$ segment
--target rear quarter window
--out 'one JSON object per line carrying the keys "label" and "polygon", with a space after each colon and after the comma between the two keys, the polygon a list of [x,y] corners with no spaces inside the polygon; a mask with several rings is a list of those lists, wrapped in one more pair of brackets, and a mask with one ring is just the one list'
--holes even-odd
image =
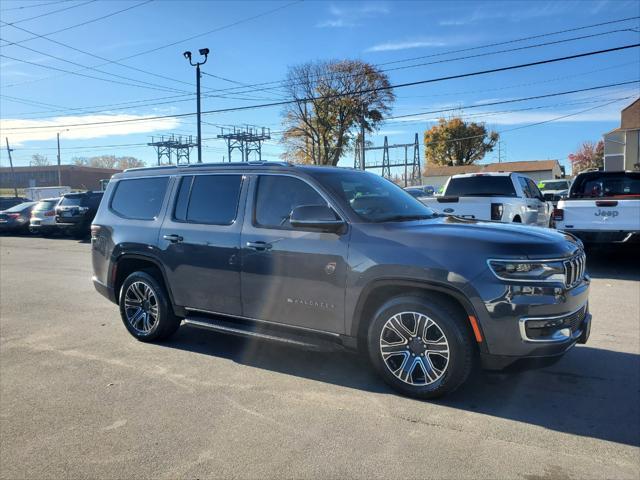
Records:
{"label": "rear quarter window", "polygon": [[168,182],[168,177],[156,177],[152,178],[128,179],[119,180],[111,201],[111,210],[122,217],[143,220],[152,220],[156,218],[160,211],[167,188]]}

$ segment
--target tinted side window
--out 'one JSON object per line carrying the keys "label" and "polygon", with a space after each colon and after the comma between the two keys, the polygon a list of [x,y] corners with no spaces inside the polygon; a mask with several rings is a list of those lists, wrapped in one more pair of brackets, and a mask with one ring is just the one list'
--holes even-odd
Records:
{"label": "tinted side window", "polygon": [[527,180],[523,177],[518,177],[518,180],[522,188],[524,193],[527,198],[531,198],[534,196],[530,190],[529,184],[528,184]]}
{"label": "tinted side window", "polygon": [[199,175],[191,177],[184,177],[181,182],[174,215],[176,220],[217,225],[229,225],[235,220],[238,207],[242,175]]}
{"label": "tinted side window", "polygon": [[286,176],[272,176],[268,175],[259,177],[258,187],[255,202],[255,223],[260,226],[272,228],[290,228],[289,219],[290,213],[295,207],[305,205],[327,205],[326,201],[310,186],[300,179]]}
{"label": "tinted side window", "polygon": [[[159,214],[162,203],[167,187],[168,181],[168,177],[157,177],[153,178],[130,179],[119,181],[111,202],[111,209],[120,215],[127,218],[147,220],[152,220]],[[95,197],[95,203],[99,204],[100,198]]]}

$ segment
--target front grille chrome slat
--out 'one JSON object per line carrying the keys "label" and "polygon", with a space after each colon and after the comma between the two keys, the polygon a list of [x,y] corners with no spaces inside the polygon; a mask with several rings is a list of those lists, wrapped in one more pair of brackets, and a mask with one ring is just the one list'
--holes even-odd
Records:
{"label": "front grille chrome slat", "polygon": [[584,252],[580,252],[580,253],[569,259],[563,262],[565,273],[565,283],[566,287],[571,288],[580,283],[584,279],[586,268],[586,256]]}

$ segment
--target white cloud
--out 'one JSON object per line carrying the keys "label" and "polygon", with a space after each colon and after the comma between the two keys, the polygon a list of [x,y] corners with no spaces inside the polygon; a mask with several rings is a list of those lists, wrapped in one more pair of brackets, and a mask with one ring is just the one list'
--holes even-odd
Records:
{"label": "white cloud", "polygon": [[[20,145],[30,141],[36,141],[55,140],[57,132],[62,132],[65,139],[92,139],[112,136],[167,131],[174,129],[179,125],[179,120],[175,118],[168,118],[145,120],[150,115],[102,114],[103,115],[64,116],[41,120],[9,119],[0,119],[0,138],[7,136],[13,145]],[[126,122],[97,125],[84,125],[73,127],[65,127],[62,125],[75,124],[85,124],[97,122],[109,122],[127,120]],[[32,129],[16,130],[11,129],[25,127]]]}
{"label": "white cloud", "polygon": [[444,18],[437,23],[441,26],[458,26],[474,24],[489,20],[499,20],[501,19],[512,22],[518,22],[530,19],[546,17],[558,15],[574,9],[578,5],[574,2],[559,2],[539,2],[530,7],[522,9],[518,9],[516,3],[512,4],[507,8],[501,8],[497,5],[493,5],[488,4],[481,9],[476,10],[470,14],[457,17]]}
{"label": "white cloud", "polygon": [[316,28],[346,28],[359,26],[362,20],[391,13],[386,3],[374,2],[370,2],[355,6],[346,6],[343,4],[339,6],[332,4],[329,8],[329,14],[331,18],[321,21],[316,24]]}
{"label": "white cloud", "polygon": [[408,133],[404,130],[382,130],[374,132],[370,135],[373,136],[385,136],[400,135]]}
{"label": "white cloud", "polygon": [[434,40],[424,39],[426,40],[413,40],[394,42],[389,42],[375,45],[367,49],[366,52],[373,52],[394,51],[430,47],[443,47],[449,45],[449,43],[439,40],[432,39]]}

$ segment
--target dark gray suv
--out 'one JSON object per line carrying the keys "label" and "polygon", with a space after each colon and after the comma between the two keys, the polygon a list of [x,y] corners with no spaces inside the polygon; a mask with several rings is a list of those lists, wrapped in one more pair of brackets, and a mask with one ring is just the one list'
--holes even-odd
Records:
{"label": "dark gray suv", "polygon": [[475,364],[496,370],[528,357],[555,358],[588,338],[591,318],[588,309],[589,278],[585,271],[585,256],[581,243],[572,236],[544,228],[488,222],[438,215],[396,185],[374,174],[348,169],[270,163],[210,164],[133,169],[112,177],[92,226],[93,281],[97,290],[118,305],[125,326],[132,335],[141,341],[160,341],[172,335],[182,323],[225,333],[256,337],[306,347],[340,346],[365,352],[383,379],[403,394],[430,399],[454,390],[466,380]]}

